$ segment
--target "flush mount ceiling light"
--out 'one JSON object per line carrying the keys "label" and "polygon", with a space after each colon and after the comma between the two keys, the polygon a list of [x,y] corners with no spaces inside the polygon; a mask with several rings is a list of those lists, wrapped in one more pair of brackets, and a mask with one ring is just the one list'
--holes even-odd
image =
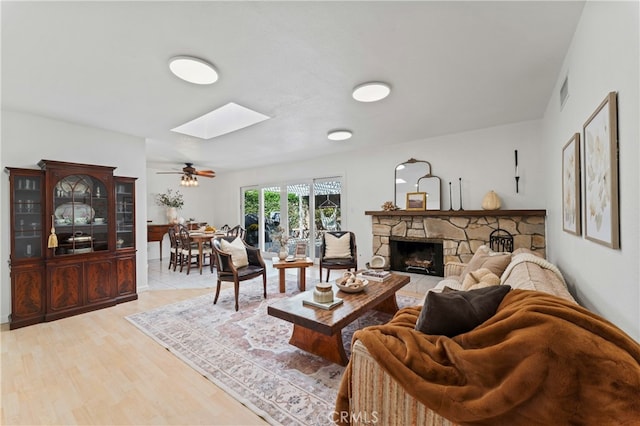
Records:
{"label": "flush mount ceiling light", "polygon": [[177,56],[169,59],[169,67],[172,73],[178,77],[188,82],[201,85],[212,84],[218,80],[218,73],[211,64],[199,58],[187,56]]}
{"label": "flush mount ceiling light", "polygon": [[354,88],[352,96],[356,100],[363,102],[373,102],[378,101],[383,99],[389,95],[391,90],[390,86],[386,83],[382,82],[368,82],[359,85]]}
{"label": "flush mount ceiling light", "polygon": [[351,138],[353,133],[351,131],[344,129],[338,129],[328,132],[327,138],[331,140],[336,141],[346,140]]}

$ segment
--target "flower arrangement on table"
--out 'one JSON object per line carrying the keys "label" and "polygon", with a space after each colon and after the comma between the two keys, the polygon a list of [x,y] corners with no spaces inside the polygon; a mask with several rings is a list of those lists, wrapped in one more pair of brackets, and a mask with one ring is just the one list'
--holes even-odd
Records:
{"label": "flower arrangement on table", "polygon": [[157,194],[155,198],[157,205],[167,207],[171,207],[179,209],[183,207],[184,205],[183,195],[178,191],[174,193],[172,189],[166,189],[168,190],[164,193]]}
{"label": "flower arrangement on table", "polygon": [[271,237],[272,241],[278,242],[280,244],[280,248],[286,250],[289,237],[290,236],[286,235],[285,230],[282,226],[277,226],[274,231],[273,233],[272,231]]}

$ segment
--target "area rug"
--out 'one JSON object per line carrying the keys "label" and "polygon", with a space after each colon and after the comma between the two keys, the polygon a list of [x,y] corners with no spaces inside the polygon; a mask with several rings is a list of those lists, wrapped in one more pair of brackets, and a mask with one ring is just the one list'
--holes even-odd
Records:
{"label": "area rug", "polygon": [[[128,316],[128,320],[171,352],[249,408],[269,423],[279,425],[327,425],[334,407],[337,390],[344,368],[288,344],[292,329],[291,323],[267,315],[267,306],[284,297],[289,297],[293,292],[282,294],[278,292],[278,282],[276,277],[268,281],[268,299],[263,299],[261,279],[242,283],[238,313],[234,308],[233,288],[222,288],[218,304],[212,305],[213,293]],[[371,325],[387,322],[391,316],[378,312],[370,312],[343,330],[346,353],[350,353],[351,338],[355,330]],[[397,296],[400,307],[418,304],[417,299],[406,296]],[[295,283],[288,283],[287,288],[295,288]],[[315,282],[311,281],[307,288],[312,288]]]}

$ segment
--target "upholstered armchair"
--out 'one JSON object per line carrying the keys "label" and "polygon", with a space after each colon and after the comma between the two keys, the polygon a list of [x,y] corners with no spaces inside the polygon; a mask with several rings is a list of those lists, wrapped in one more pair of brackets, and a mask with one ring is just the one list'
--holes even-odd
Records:
{"label": "upholstered armchair", "polygon": [[357,248],[355,234],[349,231],[325,231],[322,235],[319,266],[320,272],[320,280],[322,283],[322,270],[327,269],[326,281],[329,281],[330,270],[335,269],[351,270],[352,269],[357,270]]}
{"label": "upholstered armchair", "polygon": [[219,296],[222,281],[234,282],[235,306],[236,312],[239,307],[239,282],[262,276],[263,280],[263,293],[265,298],[267,297],[266,288],[267,284],[266,273],[266,267],[259,249],[246,244],[242,238],[230,236],[216,237],[212,243],[212,247],[217,260],[217,285],[213,304],[216,304]]}

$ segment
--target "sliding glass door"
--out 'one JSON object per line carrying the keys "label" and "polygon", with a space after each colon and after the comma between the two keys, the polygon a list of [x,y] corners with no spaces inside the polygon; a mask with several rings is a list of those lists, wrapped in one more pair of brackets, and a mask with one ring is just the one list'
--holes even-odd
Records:
{"label": "sliding glass door", "polygon": [[263,251],[270,252],[275,256],[276,256],[280,248],[278,244],[273,241],[272,237],[277,231],[277,229],[282,223],[283,216],[281,210],[281,190],[280,186],[270,186],[262,189],[263,203],[262,219],[264,224],[264,240]]}
{"label": "sliding glass door", "polygon": [[315,258],[319,258],[320,254],[321,234],[325,231],[336,231],[341,230],[342,219],[341,198],[341,192],[342,188],[340,179],[332,178],[326,179],[315,179],[313,183],[314,201],[314,221],[315,225],[314,242],[315,250],[314,252]]}
{"label": "sliding glass door", "polygon": [[309,214],[310,210],[310,191],[311,185],[307,183],[287,184],[287,219],[289,240],[288,245],[289,254],[294,254],[298,243],[304,243],[306,246],[306,254],[308,257],[310,252],[309,243],[309,234],[311,230],[311,226]]}
{"label": "sliding glass door", "polygon": [[259,247],[259,240],[260,230],[264,228],[260,219],[261,206],[260,199],[260,190],[257,188],[243,188],[243,207],[244,225],[246,232],[245,242],[254,247]]}
{"label": "sliding glass door", "polygon": [[260,187],[251,187],[243,188],[243,211],[247,233],[247,243],[260,248],[270,256],[276,256],[281,246],[271,238],[280,226],[288,237],[287,251],[293,255],[299,243],[305,244],[307,256],[314,258],[318,257],[322,231],[328,230],[340,230],[342,221],[341,196],[341,177],[312,179],[307,182],[297,182]]}

